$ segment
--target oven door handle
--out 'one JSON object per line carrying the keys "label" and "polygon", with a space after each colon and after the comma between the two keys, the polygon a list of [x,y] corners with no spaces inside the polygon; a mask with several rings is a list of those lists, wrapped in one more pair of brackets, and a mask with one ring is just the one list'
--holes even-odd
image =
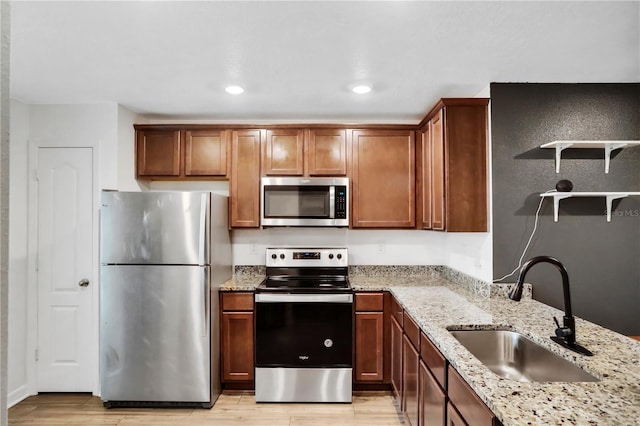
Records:
{"label": "oven door handle", "polygon": [[272,294],[255,293],[255,303],[353,303],[353,294]]}

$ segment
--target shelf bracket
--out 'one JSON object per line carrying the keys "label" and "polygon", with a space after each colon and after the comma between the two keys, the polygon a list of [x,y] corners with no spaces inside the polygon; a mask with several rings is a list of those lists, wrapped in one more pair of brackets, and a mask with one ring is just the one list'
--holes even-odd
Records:
{"label": "shelf bracket", "polygon": [[612,143],[610,144],[606,144],[604,148],[605,156],[605,173],[609,173],[610,161],[610,156],[612,151],[617,149],[626,147],[629,144],[625,143]]}
{"label": "shelf bracket", "polygon": [[554,210],[554,222],[558,222],[559,216],[559,201],[562,199],[569,198],[573,196],[569,194],[554,194],[553,196]]}
{"label": "shelf bracket", "polygon": [[623,198],[627,197],[627,194],[612,194],[610,195],[606,195],[606,204],[607,222],[611,222],[612,208],[612,204],[614,200]]}
{"label": "shelf bracket", "polygon": [[[574,144],[570,142],[566,142],[568,143],[558,143],[555,147],[555,159],[556,173],[560,173],[561,152],[565,149],[570,147]],[[554,203],[556,199],[554,196]]]}

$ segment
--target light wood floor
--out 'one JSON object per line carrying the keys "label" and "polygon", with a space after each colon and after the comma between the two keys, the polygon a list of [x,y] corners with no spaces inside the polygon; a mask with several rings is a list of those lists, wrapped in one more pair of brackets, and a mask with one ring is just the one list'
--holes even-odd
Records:
{"label": "light wood floor", "polygon": [[390,392],[354,392],[353,404],[294,404],[256,403],[253,394],[222,393],[212,409],[105,409],[100,399],[88,394],[42,394],[30,397],[9,409],[9,424],[38,426],[51,425],[167,425],[175,426],[252,425],[324,426],[329,425],[382,425],[389,426],[405,424],[398,413]]}

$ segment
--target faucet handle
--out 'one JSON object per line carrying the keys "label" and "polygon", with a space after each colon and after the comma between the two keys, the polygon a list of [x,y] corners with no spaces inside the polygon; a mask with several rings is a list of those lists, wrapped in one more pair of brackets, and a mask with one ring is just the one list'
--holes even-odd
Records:
{"label": "faucet handle", "polygon": [[555,323],[556,323],[557,327],[555,331],[556,336],[564,338],[572,334],[573,330],[569,327],[564,326],[560,326],[559,322],[556,317],[553,317]]}

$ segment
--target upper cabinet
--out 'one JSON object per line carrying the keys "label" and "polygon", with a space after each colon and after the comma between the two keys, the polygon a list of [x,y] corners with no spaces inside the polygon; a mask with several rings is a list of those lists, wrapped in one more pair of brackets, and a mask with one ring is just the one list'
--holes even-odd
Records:
{"label": "upper cabinet", "polygon": [[137,176],[142,178],[149,177],[179,177],[181,173],[181,132],[178,130],[153,130],[138,130],[136,133],[136,154]]}
{"label": "upper cabinet", "polygon": [[179,129],[171,127],[136,125],[136,155],[137,177],[144,179],[172,179],[176,180],[199,179],[213,179],[226,178],[228,173],[229,130],[220,129],[211,129],[201,128],[195,129],[183,128]]}
{"label": "upper cabinet", "polygon": [[266,130],[266,138],[263,144],[262,153],[262,176],[345,176],[347,172],[347,142],[345,129],[315,129],[275,128]]}
{"label": "upper cabinet", "polygon": [[488,204],[487,184],[488,106],[488,99],[480,98],[442,99],[420,125],[419,136],[417,185],[420,192],[418,196],[418,227],[424,229],[443,230],[453,232],[487,232]]}
{"label": "upper cabinet", "polygon": [[351,168],[352,200],[351,207],[353,228],[410,228],[415,227],[415,142],[414,131],[405,129],[381,130],[352,130],[352,164]]}
{"label": "upper cabinet", "polygon": [[311,129],[309,132],[308,144],[306,152],[307,164],[307,171],[309,176],[347,176],[347,155],[348,151],[347,146],[346,129]]}
{"label": "upper cabinet", "polygon": [[304,172],[304,157],[305,131],[301,129],[290,129],[272,129],[266,130],[266,138],[263,145],[262,154],[262,159],[263,163],[262,174],[266,176],[303,176]]}
{"label": "upper cabinet", "polygon": [[230,188],[230,203],[229,226],[235,228],[256,228],[260,226],[259,214],[260,202],[260,169],[261,147],[265,131],[257,129],[249,130],[232,130]]}
{"label": "upper cabinet", "polygon": [[185,176],[227,176],[228,166],[227,157],[228,159],[229,141],[229,130],[185,130],[185,167],[184,172]]}

